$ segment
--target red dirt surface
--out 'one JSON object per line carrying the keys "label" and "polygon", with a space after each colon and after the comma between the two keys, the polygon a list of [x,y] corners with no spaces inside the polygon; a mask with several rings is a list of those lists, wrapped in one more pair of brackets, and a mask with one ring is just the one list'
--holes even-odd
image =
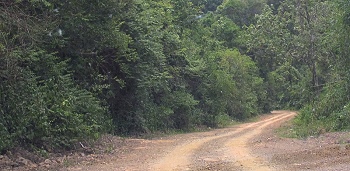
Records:
{"label": "red dirt surface", "polygon": [[84,151],[64,155],[57,157],[53,157],[40,162],[30,161],[25,161],[19,162],[6,156],[0,156],[0,170],[47,170],[70,171],[168,171],[181,171],[185,170],[196,171],[207,171],[211,170],[224,171],[241,170],[245,171],[296,170],[332,170],[337,171],[346,170],[350,170],[350,133],[346,132],[330,133],[324,134],[319,137],[311,137],[303,140],[299,139],[283,138],[277,136],[275,130],[287,121],[294,117],[297,113],[290,111],[275,111],[270,114],[261,116],[258,122],[247,123],[234,126],[228,128],[212,130],[207,132],[202,132],[173,135],[146,140],[147,139],[135,139],[123,138],[112,136],[104,136],[90,152]]}

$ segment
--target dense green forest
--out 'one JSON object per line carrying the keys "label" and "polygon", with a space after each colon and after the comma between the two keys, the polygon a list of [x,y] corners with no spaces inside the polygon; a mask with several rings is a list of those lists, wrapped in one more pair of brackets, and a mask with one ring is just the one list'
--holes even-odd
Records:
{"label": "dense green forest", "polygon": [[243,120],[276,109],[295,109],[301,111],[295,120],[296,134],[301,135],[318,134],[321,130],[330,131],[350,128],[350,1],[344,0],[151,0],[0,0],[0,151],[8,150],[17,145],[24,145],[42,149],[67,148],[81,139],[96,138],[105,133],[112,133],[118,135],[131,135],[172,130],[188,130],[200,126],[217,127],[224,126],[232,120]]}

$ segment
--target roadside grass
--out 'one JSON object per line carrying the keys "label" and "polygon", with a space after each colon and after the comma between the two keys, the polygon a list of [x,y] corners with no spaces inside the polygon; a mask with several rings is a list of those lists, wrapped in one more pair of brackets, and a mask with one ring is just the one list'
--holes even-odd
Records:
{"label": "roadside grass", "polygon": [[302,139],[311,136],[318,136],[327,132],[330,132],[326,125],[319,124],[315,123],[306,125],[299,125],[294,123],[294,120],[292,120],[285,123],[279,128],[276,130],[278,135],[281,137],[288,138],[295,138]]}
{"label": "roadside grass", "polygon": [[301,139],[306,138],[312,136],[319,136],[322,134],[335,131],[333,128],[333,122],[329,121],[315,120],[311,122],[307,123],[298,121],[298,118],[295,118],[291,120],[282,124],[276,131],[278,136],[286,138],[296,138]]}
{"label": "roadside grass", "polygon": [[300,138],[297,135],[295,125],[293,125],[293,120],[290,120],[284,123],[278,128],[277,127],[276,132],[279,137],[288,138]]}

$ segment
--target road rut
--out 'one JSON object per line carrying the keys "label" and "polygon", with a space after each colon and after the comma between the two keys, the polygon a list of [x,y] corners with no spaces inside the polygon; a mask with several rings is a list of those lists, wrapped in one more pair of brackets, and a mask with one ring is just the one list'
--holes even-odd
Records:
{"label": "road rut", "polygon": [[296,112],[283,111],[275,112],[270,116],[258,122],[244,124],[238,127],[228,128],[223,131],[217,131],[213,136],[201,137],[198,138],[177,146],[164,156],[158,159],[155,164],[150,166],[150,170],[172,171],[175,170],[205,170],[218,169],[218,168],[226,170],[230,169],[241,170],[258,170],[262,171],[273,170],[271,166],[261,158],[255,157],[250,150],[248,145],[248,141],[261,133],[263,129],[274,123],[284,121],[289,119],[296,115]]}

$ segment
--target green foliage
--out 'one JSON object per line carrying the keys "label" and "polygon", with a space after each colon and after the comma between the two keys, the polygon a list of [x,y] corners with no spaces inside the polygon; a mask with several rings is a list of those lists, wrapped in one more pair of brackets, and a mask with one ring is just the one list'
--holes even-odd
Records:
{"label": "green foliage", "polygon": [[261,13],[261,11],[266,3],[266,1],[264,0],[226,0],[218,7],[217,11],[221,14],[226,16],[239,26],[243,27],[241,26],[249,25],[255,22],[255,15]]}
{"label": "green foliage", "polygon": [[239,33],[240,29],[233,21],[228,18],[224,16],[216,16],[214,19],[214,21],[211,26],[211,30],[212,28],[214,33],[215,38],[221,41],[223,41],[223,45],[229,48],[233,48],[238,47],[238,45],[236,41],[239,36]]}
{"label": "green foliage", "polygon": [[[256,60],[261,71],[261,76],[267,78],[273,82],[279,80],[285,84],[284,88],[272,87],[270,88],[273,92],[269,98],[276,98],[273,96],[280,96],[275,100],[280,101],[280,98],[290,98],[294,93],[289,95],[285,92],[297,92],[297,87],[301,91],[304,89],[317,93],[321,88],[320,84],[326,83],[327,75],[329,71],[329,66],[336,62],[331,60],[332,54],[327,52],[331,50],[332,45],[324,42],[330,42],[330,36],[335,36],[331,30],[332,26],[325,21],[336,16],[332,10],[332,4],[327,2],[315,3],[311,3],[309,8],[304,8],[295,2],[285,2],[280,5],[279,11],[275,14],[270,6],[266,6],[262,14],[258,16],[256,25],[252,25],[247,28],[247,32],[244,37],[247,39],[247,46],[249,51],[253,53],[255,61]],[[301,19],[300,15],[304,15],[304,13],[310,13],[309,19]],[[310,84],[303,82],[310,78],[309,75],[311,76]],[[294,104],[302,104],[296,98]],[[281,103],[289,103],[291,100],[285,100]],[[300,99],[303,102],[310,99]],[[288,73],[290,78],[285,78]],[[283,71],[287,67],[289,71]],[[281,73],[282,78],[278,78]],[[323,9],[322,11],[316,9]],[[309,71],[305,70],[307,67]]]}
{"label": "green foliage", "polygon": [[216,11],[216,8],[220,5],[222,4],[223,0],[192,0],[192,3],[196,5],[197,6],[203,7],[202,8],[202,10],[204,13]]}
{"label": "green foliage", "polygon": [[232,123],[232,117],[228,116],[230,115],[222,114],[224,115],[217,115],[215,118],[215,120],[217,127],[222,128],[226,127]]}
{"label": "green foliage", "polygon": [[[349,129],[349,109],[348,107],[350,98],[348,94],[348,81],[338,81],[340,82],[331,83],[324,88],[323,91],[318,98],[319,100],[316,101],[307,106],[304,107],[300,114],[296,119],[297,128],[302,135],[305,136],[312,134],[317,134],[322,133],[326,131],[337,131],[347,129]],[[307,128],[309,132],[304,132]]]}
{"label": "green foliage", "polygon": [[[134,18],[125,24],[131,29],[127,31],[135,41],[130,43],[139,57],[133,62],[134,70],[130,74],[130,79],[125,85],[133,91],[126,95],[126,100],[130,104],[134,104],[127,112],[124,107],[112,112],[118,132],[128,133],[147,132],[170,129],[190,129],[194,126],[203,124],[210,126],[216,126],[228,117],[216,117],[219,116],[229,116],[233,118],[245,119],[257,113],[257,95],[255,91],[262,81],[257,81],[252,84],[248,83],[257,77],[255,65],[247,57],[240,54],[237,50],[230,52],[225,56],[221,49],[225,49],[217,39],[225,39],[227,46],[234,46],[229,38],[235,39],[238,28],[229,28],[235,24],[226,18],[223,25],[212,23],[217,17],[213,16],[195,19],[199,9],[188,2],[176,1],[164,1],[160,2],[148,2],[141,5],[134,6],[136,12]],[[241,89],[247,87],[245,92],[252,95],[246,98],[238,98],[235,74]],[[241,67],[230,68],[235,62]],[[226,32],[232,34],[230,38],[225,37]],[[214,36],[212,29],[217,30]],[[239,74],[244,76],[238,80]],[[209,24],[203,27],[202,23]]]}
{"label": "green foliage", "polygon": [[110,125],[108,115],[106,115],[106,110],[100,106],[99,101],[93,97],[91,93],[80,89],[72,84],[73,83],[69,75],[63,75],[45,81],[39,91],[44,93],[40,98],[44,102],[43,106],[50,106],[41,112],[37,112],[35,118],[38,118],[39,124],[32,123],[33,131],[27,134],[34,136],[27,139],[32,139],[32,141],[48,141],[51,145],[68,147],[73,143],[83,138],[89,137],[96,138],[98,137],[100,132],[106,132]]}
{"label": "green foliage", "polygon": [[319,120],[313,118],[312,113],[313,110],[311,106],[305,106],[300,112],[300,113],[293,121],[293,125],[292,129],[293,131],[290,136],[302,138],[313,135],[313,136],[317,136],[327,131],[331,131],[333,126],[331,125],[335,122],[329,119]]}
{"label": "green foliage", "polygon": [[[8,55],[12,57],[10,58],[17,61],[16,67],[19,73],[7,73],[8,75],[2,74],[3,81],[0,87],[1,93],[1,102],[0,119],[1,131],[8,134],[2,134],[1,139],[6,139],[1,147],[1,150],[11,147],[10,145],[30,143],[38,147],[48,148],[59,147],[66,147],[70,148],[70,145],[82,138],[98,136],[100,132],[106,132],[110,127],[108,116],[105,109],[101,107],[99,101],[90,93],[74,85],[70,75],[64,75],[66,66],[65,62],[58,62],[56,57],[43,51],[31,51],[27,53],[17,52]],[[24,63],[27,67],[21,67]]]}
{"label": "green foliage", "polygon": [[348,124],[346,105],[349,101],[348,96],[349,93],[347,83],[349,62],[348,57],[349,53],[348,48],[348,30],[344,21],[345,10],[343,1],[336,2],[312,0],[314,1],[284,1],[277,6],[266,6],[261,14],[257,15],[257,19],[256,23],[246,28],[246,33],[242,35],[240,42],[244,42],[249,53],[256,62],[260,70],[260,74],[266,81],[267,95],[268,105],[272,108],[291,108],[302,109],[299,115],[295,120],[295,133],[299,136],[304,136],[312,134],[318,134],[327,131],[346,129]]}
{"label": "green foliage", "polygon": [[304,135],[319,133],[319,130],[330,131],[349,130],[349,111],[348,107],[349,103],[349,95],[348,62],[348,57],[349,53],[348,48],[342,48],[347,46],[348,36],[346,25],[344,28],[345,23],[342,22],[344,6],[342,6],[338,9],[334,5],[334,12],[333,16],[336,24],[334,29],[326,34],[332,36],[333,38],[338,37],[335,41],[331,41],[333,45],[331,50],[336,54],[336,58],[333,64],[328,67],[332,69],[328,73],[328,81],[323,88],[321,94],[313,101],[308,105],[304,107],[299,117],[296,119],[297,123],[297,127],[300,131],[298,132],[305,132],[305,130],[311,130],[303,134]]}
{"label": "green foliage", "polygon": [[303,92],[304,86],[302,80],[305,77],[297,69],[288,63],[285,64],[276,69],[276,70],[269,73],[268,76],[267,82],[269,86],[269,97],[274,99],[270,100],[276,103],[272,107],[276,109],[281,109],[290,107],[294,107],[298,108],[302,106],[301,102],[301,97],[305,96],[302,94],[309,94],[304,90]]}
{"label": "green foliage", "polygon": [[205,123],[211,126],[217,126],[217,119],[221,118],[225,118],[226,115],[236,119],[246,119],[257,114],[260,110],[258,103],[259,100],[258,95],[263,94],[260,88],[262,85],[262,80],[257,75],[257,69],[254,62],[249,57],[242,55],[236,50],[225,50],[210,55],[208,58],[210,66],[206,71],[209,71],[208,76],[209,79],[200,87],[201,99],[200,103],[205,114]]}

